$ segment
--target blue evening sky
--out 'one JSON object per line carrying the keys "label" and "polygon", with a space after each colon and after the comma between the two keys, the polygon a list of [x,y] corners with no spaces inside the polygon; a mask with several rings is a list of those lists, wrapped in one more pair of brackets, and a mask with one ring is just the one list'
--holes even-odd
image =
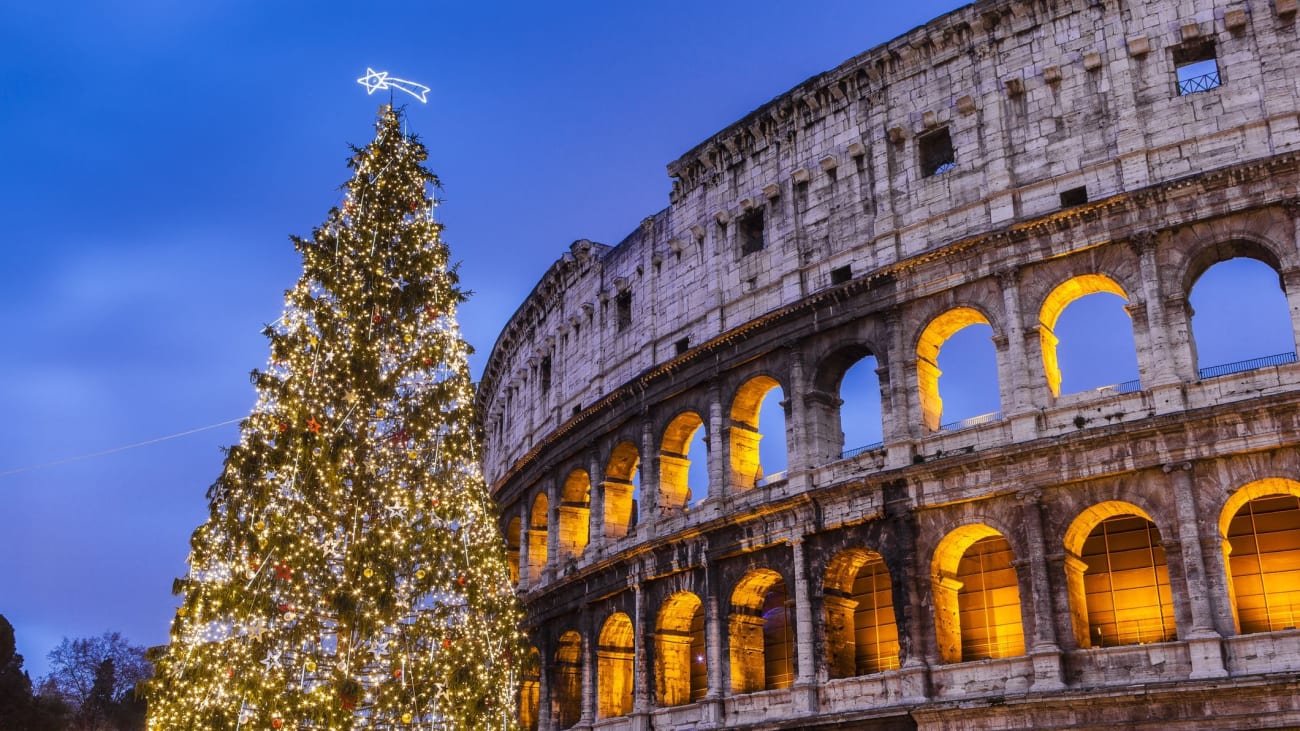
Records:
{"label": "blue evening sky", "polygon": [[[578,237],[614,244],[667,202],[666,163],[759,105],[805,79],[960,5],[956,0],[772,2],[660,2],[490,3],[221,0],[198,2],[84,0],[77,3],[13,3],[0,27],[0,130],[6,174],[0,182],[0,431],[0,600],[34,679],[46,672],[45,654],[61,639],[118,630],[140,645],[164,643],[176,600],[170,594],[172,578],[184,574],[190,533],[206,517],[205,491],[222,466],[219,446],[236,440],[234,425],[52,468],[22,469],[241,418],[254,402],[246,373],[267,360],[260,328],[280,314],[282,293],[300,274],[288,234],[307,234],[339,200],[349,142],[366,144],[382,94],[369,98],[355,80],[370,66],[432,86],[429,104],[409,106],[410,125],[430,146],[430,164],[444,182],[446,237],[475,296],[460,312],[477,374],[501,326],[551,263]],[[1247,317],[1228,315],[1237,333],[1263,355],[1292,348],[1284,320],[1270,331],[1278,343],[1260,345]],[[944,382],[950,413],[987,411],[986,379],[965,403],[961,383]],[[944,356],[978,358],[989,339],[971,328]],[[870,434],[846,420],[849,447]],[[1204,364],[1238,359],[1231,347],[1226,357],[1202,355]],[[1091,385],[1136,377],[1122,372]]]}

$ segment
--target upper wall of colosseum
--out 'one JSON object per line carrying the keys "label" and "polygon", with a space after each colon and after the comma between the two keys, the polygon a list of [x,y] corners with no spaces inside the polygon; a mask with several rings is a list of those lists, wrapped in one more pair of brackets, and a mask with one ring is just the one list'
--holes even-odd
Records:
{"label": "upper wall of colosseum", "polygon": [[[951,243],[1086,202],[1093,202],[1227,165],[1300,149],[1300,49],[1294,32],[1282,34],[1273,0],[985,0],[950,13],[799,85],[715,135],[667,166],[674,183],[668,208],[646,219],[617,247],[579,240],[547,272],[507,325],[488,360],[479,396],[488,435],[487,478],[493,483],[540,439],[630,380],[762,315],[849,279],[880,274]],[[1188,84],[1219,84],[1213,93],[1186,93]]]}

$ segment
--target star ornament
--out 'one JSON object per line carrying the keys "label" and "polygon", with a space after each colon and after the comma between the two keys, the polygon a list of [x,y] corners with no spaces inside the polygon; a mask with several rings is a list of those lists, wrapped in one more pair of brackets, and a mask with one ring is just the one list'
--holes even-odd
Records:
{"label": "star ornament", "polygon": [[427,86],[411,81],[390,77],[387,71],[378,72],[368,66],[366,75],[356,80],[365,87],[368,95],[372,95],[375,91],[380,90],[396,89],[412,96],[422,103],[427,103],[427,93],[431,90]]}

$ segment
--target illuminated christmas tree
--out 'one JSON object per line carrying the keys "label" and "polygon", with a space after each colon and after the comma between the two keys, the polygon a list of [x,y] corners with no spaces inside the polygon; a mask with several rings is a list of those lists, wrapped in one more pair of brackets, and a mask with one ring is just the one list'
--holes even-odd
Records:
{"label": "illuminated christmas tree", "polygon": [[436,177],[422,165],[428,154],[415,137],[403,134],[401,111],[383,107],[372,144],[355,149],[343,203],[310,238],[293,238],[303,260],[303,276],[287,294],[283,317],[265,330],[272,350],[267,369],[252,372],[258,400],[209,495],[211,517],[193,533],[189,574],[175,588],[183,597],[149,691],[149,729],[511,729],[521,640],[504,547],[478,463],[468,351],[456,324],[456,307],[464,298],[433,214]]}

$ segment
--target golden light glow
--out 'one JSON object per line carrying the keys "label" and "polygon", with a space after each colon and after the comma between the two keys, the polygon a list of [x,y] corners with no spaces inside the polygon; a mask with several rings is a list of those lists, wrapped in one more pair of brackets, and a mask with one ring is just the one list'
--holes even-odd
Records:
{"label": "golden light glow", "polygon": [[549,519],[548,510],[549,502],[544,492],[539,492],[534,501],[529,513],[528,558],[529,580],[531,584],[539,581],[547,564],[548,552],[548,531]]}
{"label": "golden light glow", "polygon": [[1081,298],[1095,293],[1108,293],[1118,296],[1127,302],[1129,298],[1121,286],[1109,277],[1099,274],[1085,274],[1073,278],[1056,287],[1046,298],[1039,314],[1040,326],[1039,331],[1045,376],[1053,397],[1060,396],[1061,373],[1058,360],[1058,339],[1055,334],[1054,330],[1061,314],[1068,305]]}
{"label": "golden light glow", "polygon": [[[758,376],[749,380],[738,390],[730,412],[730,456],[733,485],[740,489],[752,489],[763,475],[759,449],[759,445],[764,436],[760,430],[759,417],[763,402],[770,392],[781,387],[773,377]],[[772,435],[781,441],[785,441],[785,433]]]}
{"label": "golden light glow", "polygon": [[1284,630],[1300,627],[1300,483],[1282,478],[1270,478],[1253,482],[1237,490],[1226,503],[1219,522],[1232,602],[1239,633],[1248,633]]}
{"label": "golden light glow", "polygon": [[625,537],[636,523],[637,500],[636,489],[637,473],[640,461],[640,456],[636,446],[630,442],[621,442],[614,448],[607,466],[603,483],[604,515],[604,529],[606,539],[611,541]]}
{"label": "golden light glow", "polygon": [[1010,546],[998,531],[984,524],[969,524],[958,528],[948,534],[936,550],[932,565],[932,589],[934,597],[935,629],[941,657],[946,662],[961,662],[989,658],[1013,657],[1025,654],[1018,579]]}
{"label": "golden light glow", "polygon": [[581,636],[575,631],[566,631],[559,639],[555,656],[555,666],[552,678],[552,692],[556,723],[560,729],[565,729],[577,723],[581,716],[582,702],[582,670],[581,666],[583,645]]}
{"label": "golden light glow", "polygon": [[597,710],[599,718],[610,718],[627,715],[632,711],[633,692],[634,629],[630,619],[625,613],[615,613],[607,619],[601,631],[597,647]]}
{"label": "golden light glow", "polygon": [[780,574],[770,569],[761,568],[749,571],[737,585],[732,594],[729,622],[731,652],[730,663],[733,692],[745,693],[789,687],[794,678],[794,634],[785,584]]}
{"label": "golden light glow", "polygon": [[918,389],[924,427],[932,431],[938,431],[942,417],[942,400],[939,390],[939,380],[941,372],[938,366],[939,352],[944,342],[961,330],[969,326],[979,324],[989,325],[987,318],[981,312],[969,307],[959,307],[947,311],[930,322],[922,333],[917,346]]}
{"label": "golden light glow", "polygon": [[688,484],[688,475],[691,462],[689,455],[689,447],[698,429],[704,425],[698,413],[684,412],[673,419],[665,430],[661,445],[661,452],[659,458],[659,505],[666,510],[681,510],[691,502],[694,489],[707,490],[706,486],[693,486]]}
{"label": "golden light glow", "polygon": [[183,598],[148,690],[148,729],[383,729],[512,727],[522,648],[517,607],[503,537],[479,469],[468,352],[454,317],[462,296],[428,193],[438,180],[420,164],[428,157],[422,144],[402,133],[401,113],[385,107],[370,145],[355,149],[344,201],[310,237],[293,239],[303,259],[303,276],[286,294],[283,317],[265,329],[271,352],[267,367],[251,373],[258,399],[209,494],[211,516],[192,536],[188,575],[175,583]]}
{"label": "golden light glow", "polygon": [[707,690],[707,669],[704,639],[704,609],[700,598],[692,592],[679,592],[669,597],[661,608],[656,621],[655,648],[655,669],[656,695],[660,705],[667,706],[683,705],[702,698]]}
{"label": "golden light glow", "polygon": [[899,665],[899,645],[893,603],[891,578],[882,557],[877,553],[860,549],[849,549],[836,555],[828,565],[825,586],[827,664],[832,678],[844,678],[896,669]]}
{"label": "golden light glow", "polygon": [[561,492],[561,501],[558,507],[558,544],[561,557],[576,557],[581,556],[589,542],[590,525],[590,477],[586,471],[580,469],[572,471],[564,482]]}

